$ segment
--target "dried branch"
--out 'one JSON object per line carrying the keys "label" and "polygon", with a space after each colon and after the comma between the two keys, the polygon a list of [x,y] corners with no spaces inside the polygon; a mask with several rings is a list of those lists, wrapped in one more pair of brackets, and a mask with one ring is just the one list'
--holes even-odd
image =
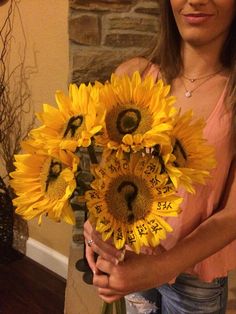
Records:
{"label": "dried branch", "polygon": [[[23,25],[18,5],[19,1],[14,0],[10,0],[8,12],[5,20],[0,30],[0,104],[0,162],[4,165],[7,175],[14,170],[13,162],[14,160],[14,155],[20,152],[20,143],[27,135],[30,129],[32,129],[34,122],[34,115],[32,103],[31,93],[29,85],[29,81],[32,74],[37,70],[36,61],[34,66],[26,66],[26,55],[27,43]],[[17,65],[13,67],[11,60],[11,46],[13,38],[13,33],[14,19],[16,14],[20,22],[22,36],[21,43],[23,43],[23,51],[19,51],[18,57],[19,59]]]}

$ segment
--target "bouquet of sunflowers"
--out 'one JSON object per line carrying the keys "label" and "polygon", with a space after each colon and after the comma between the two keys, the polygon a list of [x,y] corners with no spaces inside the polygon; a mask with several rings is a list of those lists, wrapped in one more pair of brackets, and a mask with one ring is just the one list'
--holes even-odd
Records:
{"label": "bouquet of sunflowers", "polygon": [[[204,120],[193,121],[191,110],[183,114],[174,107],[175,97],[169,95],[170,87],[161,80],[155,83],[151,76],[142,80],[139,73],[135,72],[132,77],[112,75],[110,80],[104,83],[69,85],[69,97],[60,91],[55,92],[57,107],[45,104],[42,113],[36,114],[42,125],[32,130],[27,140],[21,143],[25,153],[15,156],[15,171],[11,173],[11,184],[16,194],[14,201],[17,213],[28,220],[38,216],[40,224],[44,214],[56,221],[62,220],[73,225],[75,219],[70,200],[77,195],[82,196],[89,212],[89,218],[104,240],[111,238],[116,248],[121,249],[127,245],[138,254],[143,246],[156,247],[172,229],[165,218],[169,216],[178,216],[181,210],[182,198],[177,194],[180,187],[194,194],[194,183],[203,184],[215,164],[213,149],[206,142],[203,137]],[[87,186],[79,180],[82,169],[80,164],[82,152],[87,151],[90,158],[90,169],[94,179]]]}

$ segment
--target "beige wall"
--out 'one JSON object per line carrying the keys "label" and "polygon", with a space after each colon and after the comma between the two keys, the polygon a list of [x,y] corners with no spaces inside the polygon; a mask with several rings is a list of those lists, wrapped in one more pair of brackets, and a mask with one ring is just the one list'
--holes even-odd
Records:
{"label": "beige wall", "polygon": [[[26,60],[27,65],[34,65],[34,51],[36,52],[37,66],[37,73],[33,74],[31,78],[30,85],[32,92],[32,97],[36,112],[40,111],[44,102],[54,104],[54,94],[57,89],[61,89],[67,92],[68,78],[68,65],[69,61],[68,50],[68,35],[67,31],[68,9],[68,0],[20,0],[19,7],[27,41]],[[68,256],[72,233],[72,227],[62,223],[55,223],[45,218],[41,227],[37,226],[37,221],[29,221],[29,236],[54,249],[63,254]],[[22,33],[19,26],[19,19],[16,13],[14,28],[14,37],[12,49],[13,54],[21,50],[22,44]],[[0,7],[0,22],[6,16],[7,4]]]}

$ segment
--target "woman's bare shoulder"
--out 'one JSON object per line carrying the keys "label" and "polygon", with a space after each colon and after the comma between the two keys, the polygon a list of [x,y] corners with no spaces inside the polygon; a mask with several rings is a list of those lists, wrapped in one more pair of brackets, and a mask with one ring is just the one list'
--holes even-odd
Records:
{"label": "woman's bare shoulder", "polygon": [[115,74],[118,75],[122,75],[126,74],[130,76],[136,71],[138,71],[141,73],[143,73],[146,69],[150,63],[146,58],[142,57],[136,57],[131,59],[130,59],[120,64],[115,70]]}

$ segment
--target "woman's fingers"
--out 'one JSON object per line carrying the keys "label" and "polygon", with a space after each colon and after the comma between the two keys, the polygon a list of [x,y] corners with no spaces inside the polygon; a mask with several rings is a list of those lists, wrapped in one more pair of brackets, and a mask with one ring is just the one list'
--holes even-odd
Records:
{"label": "woman's fingers", "polygon": [[107,289],[109,286],[109,276],[110,275],[102,273],[104,274],[98,274],[100,275],[94,274],[93,280],[93,284],[95,287]]}
{"label": "woman's fingers", "polygon": [[98,294],[101,299],[107,303],[111,303],[120,299],[124,296],[121,295],[115,295],[117,294],[109,295],[99,294],[101,293]]}
{"label": "woman's fingers", "polygon": [[100,256],[99,256],[96,262],[96,267],[102,272],[109,275],[111,274],[115,266],[113,263],[108,260],[103,258]]}
{"label": "woman's fingers", "polygon": [[95,252],[100,256],[116,265],[117,265],[120,260],[124,254],[122,250],[117,250],[110,242],[104,241],[98,235],[96,231],[95,230],[92,234],[92,238],[93,242],[92,246]]}
{"label": "woman's fingers", "polygon": [[123,294],[116,291],[110,286],[110,276],[109,274],[105,274],[103,274],[105,273],[97,275],[96,273],[93,278],[93,285],[97,288],[99,296],[105,301],[109,303],[110,302],[120,299],[123,295]]}
{"label": "woman's fingers", "polygon": [[89,221],[88,219],[84,224],[84,237],[87,242],[90,238],[91,240],[91,234],[93,230],[93,228],[90,222]]}
{"label": "woman's fingers", "polygon": [[[111,241],[103,241],[100,233],[93,229],[93,228],[89,221],[87,220],[84,225],[84,235],[87,248],[89,245],[91,247],[90,248],[99,255],[115,264],[117,264],[124,256],[124,252],[121,250],[117,250],[114,246]],[[92,262],[91,250],[90,251],[89,248],[86,249],[87,254],[86,256],[89,260],[91,264]]]}
{"label": "woman's fingers", "polygon": [[96,288],[97,287],[99,297],[103,299],[105,302],[110,303],[119,299],[125,295],[123,293],[113,289],[112,287],[112,283],[110,283],[110,279],[111,279],[109,274],[103,274],[97,275],[95,274],[93,278],[93,284]]}
{"label": "woman's fingers", "polygon": [[98,272],[97,271],[97,270],[94,252],[93,249],[86,244],[86,258],[89,265],[89,266],[93,272],[94,273]]}

